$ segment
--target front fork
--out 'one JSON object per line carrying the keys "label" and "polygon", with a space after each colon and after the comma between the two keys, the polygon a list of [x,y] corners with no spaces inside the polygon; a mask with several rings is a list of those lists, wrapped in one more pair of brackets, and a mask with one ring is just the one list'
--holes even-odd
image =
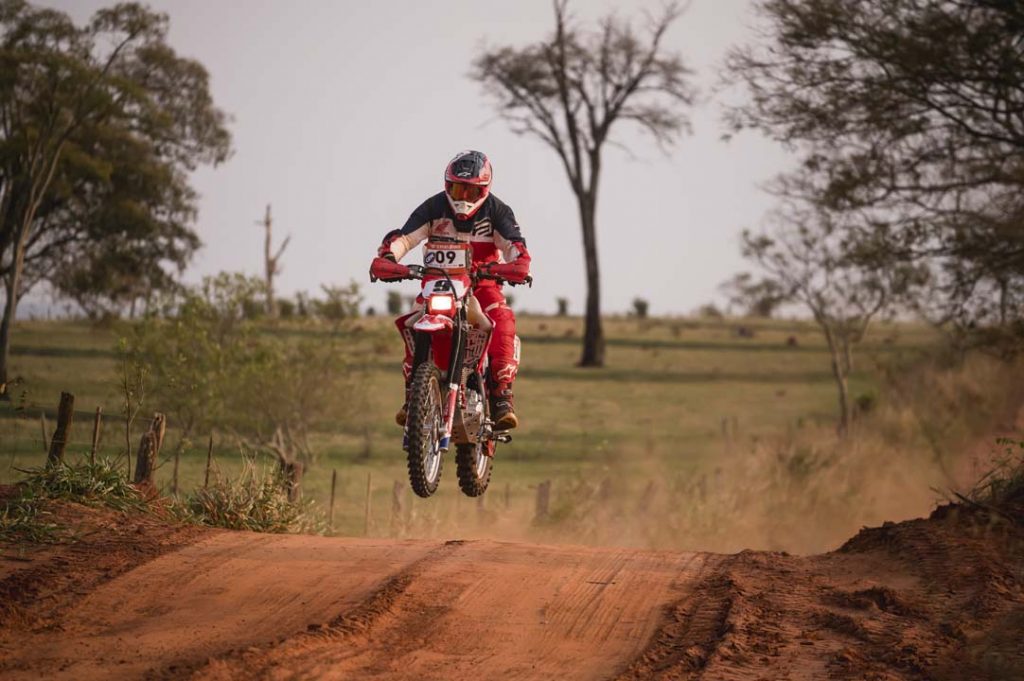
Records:
{"label": "front fork", "polygon": [[[443,420],[444,430],[439,443],[440,451],[448,451],[454,424],[454,417],[458,404],[458,399],[461,388],[461,378],[464,361],[466,332],[464,321],[457,320],[452,332],[447,373],[445,377],[448,383],[447,399],[444,400]],[[412,370],[412,376],[420,364],[430,358],[432,352],[433,334],[421,332],[414,332],[414,358]],[[406,432],[403,444],[403,449],[408,449],[408,433]]]}

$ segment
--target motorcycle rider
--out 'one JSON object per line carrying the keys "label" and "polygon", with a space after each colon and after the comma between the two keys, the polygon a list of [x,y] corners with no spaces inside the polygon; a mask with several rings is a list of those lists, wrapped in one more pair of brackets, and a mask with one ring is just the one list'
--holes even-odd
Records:
{"label": "motorcycle rider", "polygon": [[[392,267],[415,247],[432,236],[455,238],[470,242],[473,266],[500,277],[511,283],[524,283],[529,274],[531,258],[511,208],[491,193],[492,166],[483,152],[469,150],[458,153],[446,166],[443,191],[428,198],[411,214],[404,226],[385,235],[370,271],[386,281]],[[518,420],[514,411],[512,387],[519,365],[519,340],[516,335],[515,318],[503,295],[501,285],[492,280],[480,279],[474,287],[473,294],[493,326],[492,339],[489,347],[491,414],[496,431],[517,428]],[[405,357],[403,368],[406,384],[406,401],[394,419],[401,426],[405,427],[408,405],[408,391],[413,359],[411,320],[420,314],[420,309],[396,319],[396,325],[405,340]]]}

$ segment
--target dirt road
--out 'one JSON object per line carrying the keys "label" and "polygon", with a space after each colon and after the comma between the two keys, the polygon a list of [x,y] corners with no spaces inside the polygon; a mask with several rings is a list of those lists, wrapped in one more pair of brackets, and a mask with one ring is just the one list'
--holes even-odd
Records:
{"label": "dirt road", "polygon": [[1023,678],[1024,656],[1018,633],[1024,629],[1024,531],[954,514],[866,531],[835,553],[808,557],[746,551],[734,556],[477,541],[405,541],[262,535],[205,530],[75,508],[75,517],[89,516],[78,543],[15,553],[0,545],[0,678],[9,679],[591,679],[890,679]]}
{"label": "dirt road", "polygon": [[122,678],[194,674],[200,678],[271,676],[275,678],[451,678],[464,672],[471,678],[534,678],[593,679],[614,675],[640,653],[660,622],[663,607],[679,600],[719,559],[705,555],[537,546],[491,542],[399,542],[234,533],[220,533],[157,558],[105,584],[83,598],[61,619],[59,638],[45,630],[23,639],[17,649],[6,651],[5,678],[106,679],[113,669]]}

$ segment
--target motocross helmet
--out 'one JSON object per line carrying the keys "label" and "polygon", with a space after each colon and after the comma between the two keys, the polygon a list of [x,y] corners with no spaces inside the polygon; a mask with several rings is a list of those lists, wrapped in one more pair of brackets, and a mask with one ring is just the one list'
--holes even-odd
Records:
{"label": "motocross helmet", "polygon": [[459,153],[449,163],[445,172],[445,194],[458,220],[467,220],[476,213],[488,197],[492,178],[492,167],[486,155],[478,151],[467,150]]}

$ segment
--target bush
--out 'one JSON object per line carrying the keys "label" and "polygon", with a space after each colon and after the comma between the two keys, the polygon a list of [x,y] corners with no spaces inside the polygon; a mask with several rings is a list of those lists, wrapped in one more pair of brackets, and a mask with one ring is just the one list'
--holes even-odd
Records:
{"label": "bush", "polygon": [[105,506],[119,510],[137,509],[143,507],[145,503],[139,491],[128,481],[120,467],[108,459],[100,459],[94,463],[62,464],[23,471],[28,477],[19,484],[22,492],[33,497],[74,502],[94,506]]}
{"label": "bush", "polygon": [[388,290],[387,295],[386,310],[392,316],[398,316],[402,314],[403,310],[403,296],[399,291],[393,290]]}
{"label": "bush", "polygon": [[278,314],[281,320],[289,320],[294,318],[296,310],[296,303],[290,299],[282,298],[277,301]]}
{"label": "bush", "polygon": [[996,443],[1003,447],[1003,454],[996,462],[994,466],[976,485],[968,496],[968,500],[997,510],[1005,516],[1024,525],[1024,442],[1006,438],[999,438]]}
{"label": "bush", "polygon": [[106,506],[117,510],[142,509],[146,503],[137,489],[129,483],[121,470],[110,460],[103,459],[92,463],[88,462],[72,465],[64,463],[48,467],[23,470],[27,477],[17,486],[17,494],[0,505],[0,540],[12,542],[29,542],[34,543],[58,541],[62,538],[58,525],[48,519],[51,514],[45,509],[45,502],[55,500],[74,502],[92,506]]}
{"label": "bush", "polygon": [[341,335],[297,340],[261,332],[261,327],[243,317],[244,302],[259,283],[240,276],[222,275],[205,281],[201,287],[183,290],[174,305],[164,305],[166,318],[149,317],[134,327],[122,346],[123,359],[147,375],[148,403],[168,415],[185,439],[215,428],[231,432],[243,443],[294,460],[310,461],[313,457],[306,438],[313,423],[326,418],[338,421],[353,402],[351,363]]}
{"label": "bush", "polygon": [[715,319],[721,319],[725,316],[720,309],[713,303],[710,303],[703,305],[698,309],[697,313],[699,317]]}
{"label": "bush", "polygon": [[258,469],[251,458],[246,458],[241,476],[233,481],[218,480],[209,487],[197,489],[176,505],[175,510],[183,519],[209,526],[269,533],[326,533],[327,526],[322,514],[316,512],[309,501],[289,502],[283,478],[278,469]]}
{"label": "bush", "polygon": [[347,286],[321,286],[326,298],[322,300],[314,300],[313,304],[317,315],[329,321],[338,321],[358,317],[362,298],[358,284],[353,281]]}

